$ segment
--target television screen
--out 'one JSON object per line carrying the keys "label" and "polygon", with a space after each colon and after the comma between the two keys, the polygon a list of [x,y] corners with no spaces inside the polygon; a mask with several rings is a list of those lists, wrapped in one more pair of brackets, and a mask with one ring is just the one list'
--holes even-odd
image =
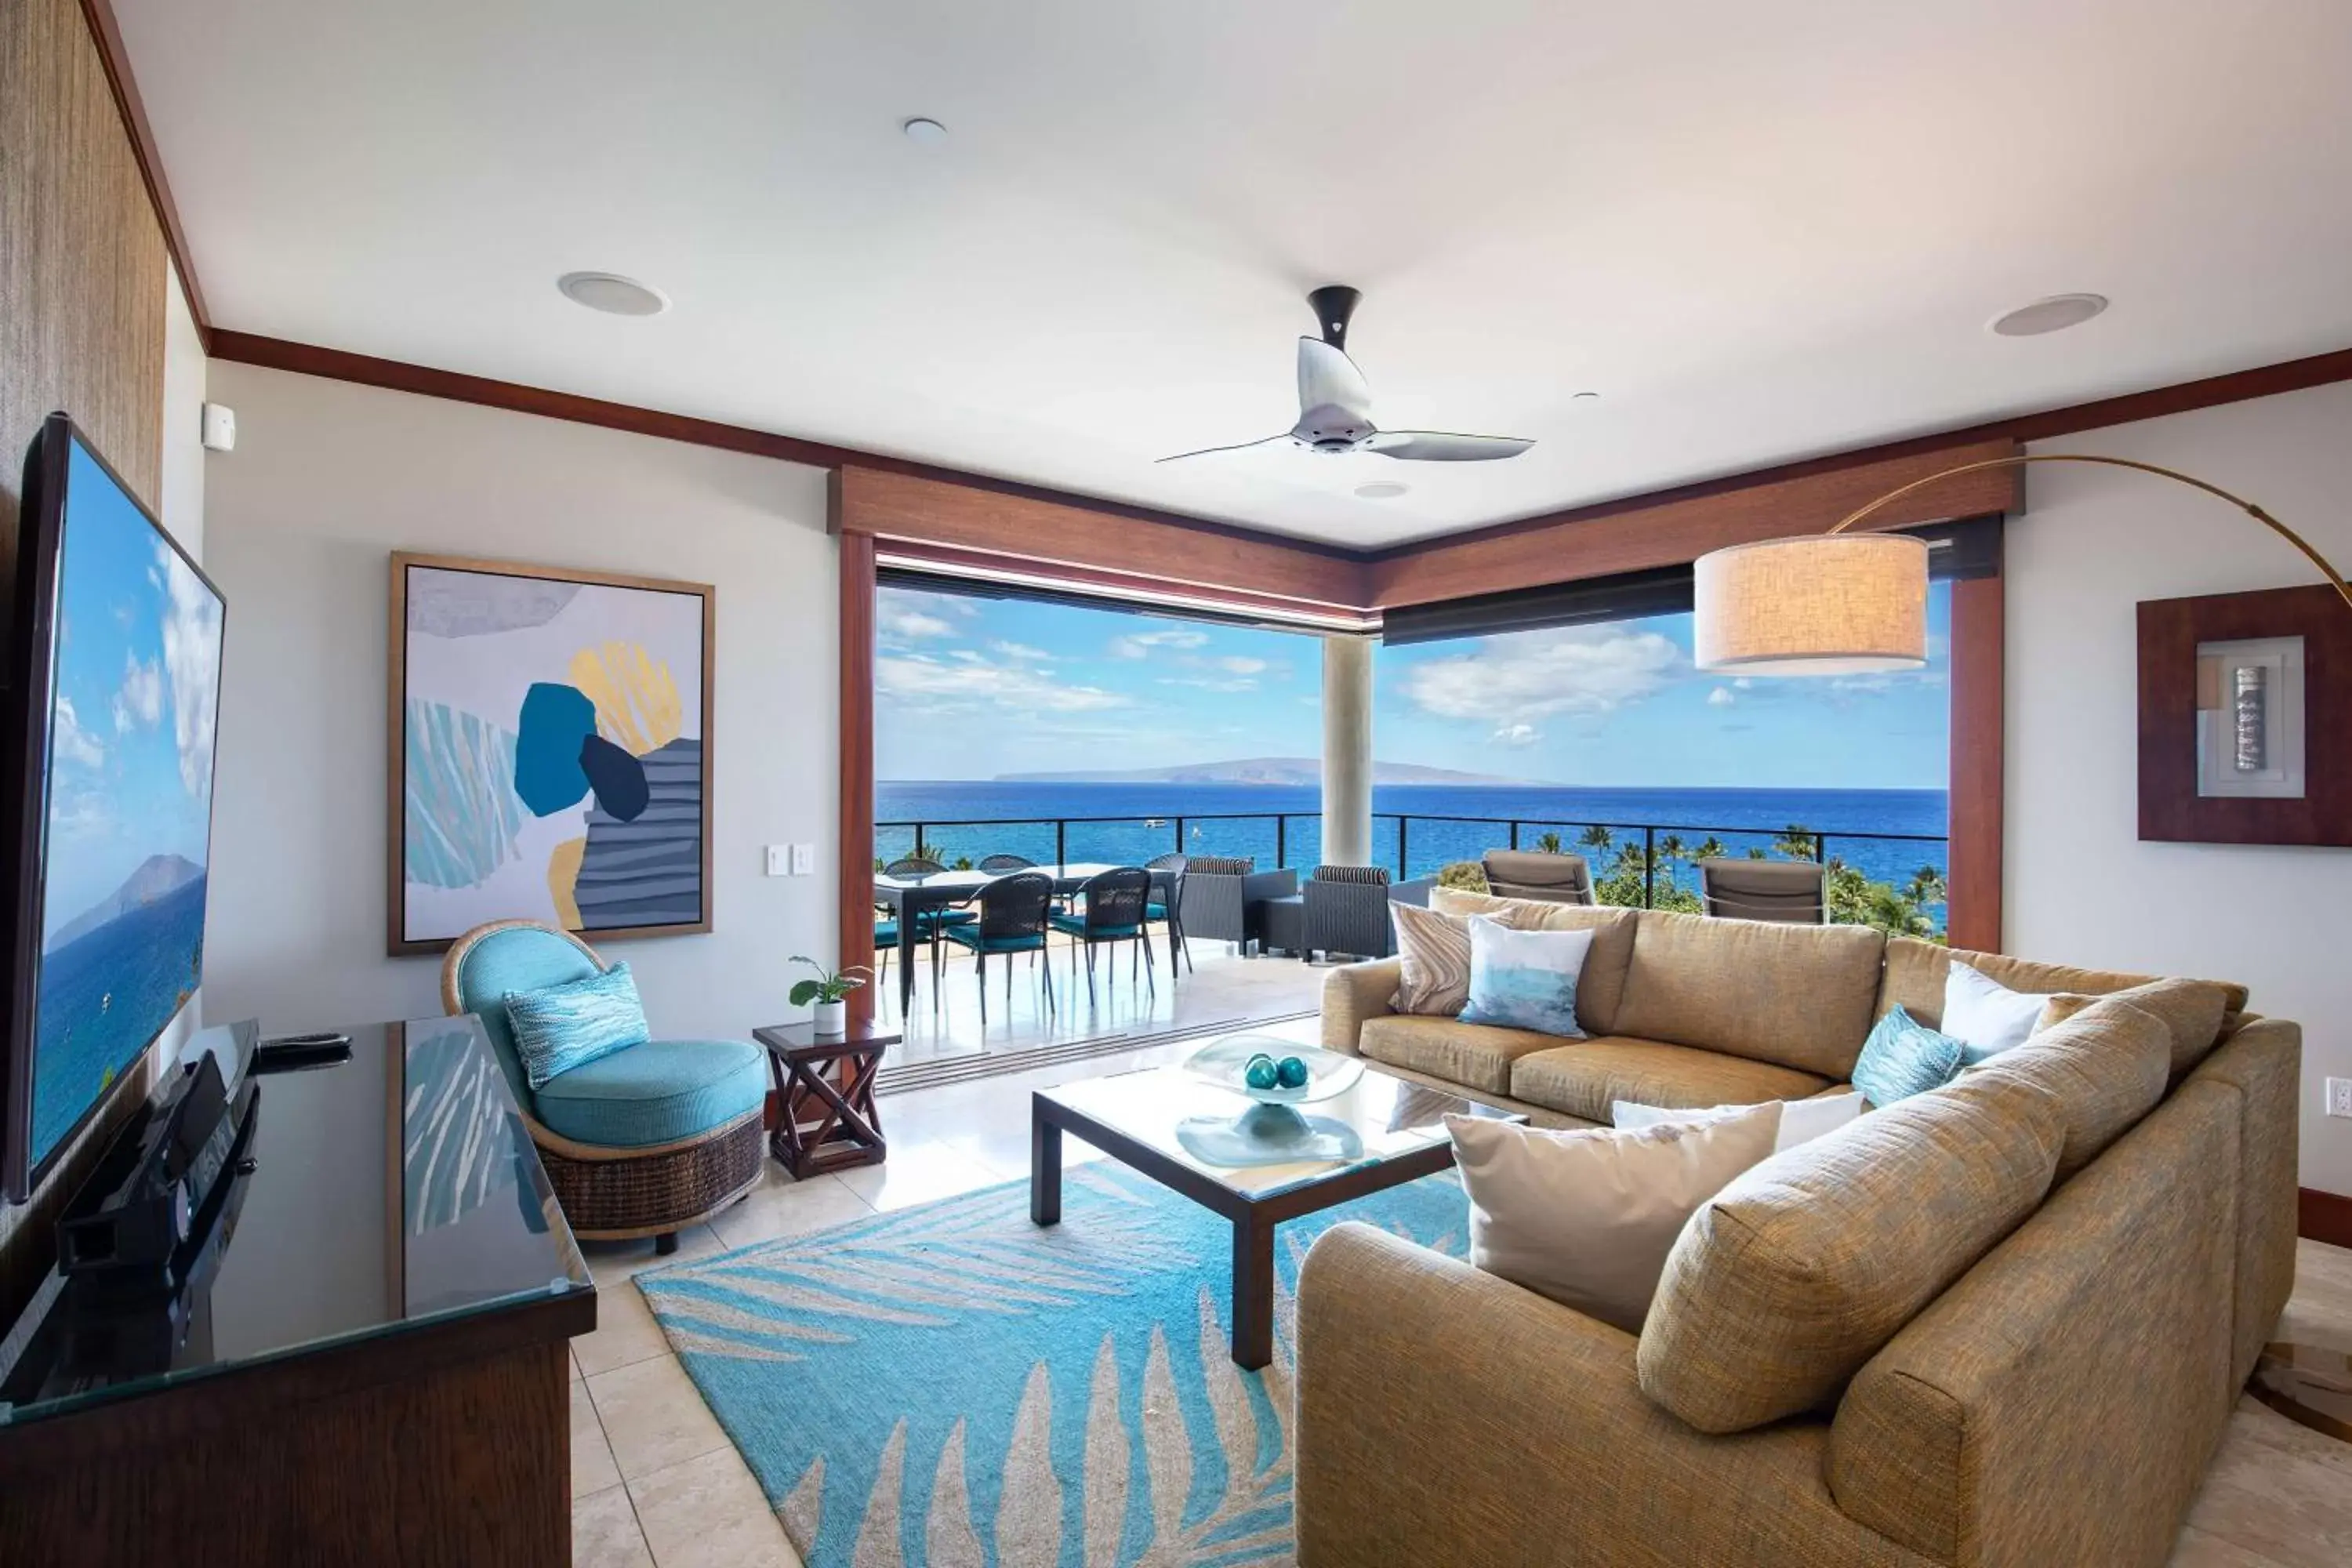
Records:
{"label": "television screen", "polygon": [[14,907],[25,925],[14,952],[11,1094],[12,1184],[28,1185],[178,1013],[202,980],[210,816],[224,605],[218,593],[62,416],[51,418],[30,464],[20,545],[16,650],[19,768],[14,780],[18,854]]}

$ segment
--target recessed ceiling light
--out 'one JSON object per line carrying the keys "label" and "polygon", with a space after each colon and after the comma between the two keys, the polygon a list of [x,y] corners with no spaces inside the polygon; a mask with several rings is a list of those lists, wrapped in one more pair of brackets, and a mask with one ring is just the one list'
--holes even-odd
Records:
{"label": "recessed ceiling light", "polygon": [[2016,337],[2039,335],[2063,330],[2091,320],[2109,307],[2107,298],[2095,293],[2082,292],[2054,295],[2006,312],[1988,323],[1990,331],[1999,335]]}
{"label": "recessed ceiling light", "polygon": [[926,117],[914,117],[902,121],[902,132],[910,140],[924,145],[934,145],[943,142],[948,137],[948,130],[940,121]]}
{"label": "recessed ceiling light", "polygon": [[1356,487],[1353,493],[1360,498],[1370,500],[1385,500],[1397,498],[1408,493],[1409,487],[1402,482],[1383,480],[1368,482]]}
{"label": "recessed ceiling light", "polygon": [[568,272],[557,280],[557,287],[567,298],[587,308],[609,314],[641,317],[659,314],[668,308],[670,301],[662,292],[640,282],[619,275],[594,271]]}

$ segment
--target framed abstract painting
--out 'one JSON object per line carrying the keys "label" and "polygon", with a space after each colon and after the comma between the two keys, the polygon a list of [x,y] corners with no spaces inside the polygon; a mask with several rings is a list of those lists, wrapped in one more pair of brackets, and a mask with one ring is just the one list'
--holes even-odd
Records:
{"label": "framed abstract painting", "polygon": [[604,939],[705,932],[710,929],[711,733],[715,589],[706,584],[471,559],[398,553],[391,558],[389,754],[388,951],[396,955],[440,951],[470,928],[492,920],[531,919]]}

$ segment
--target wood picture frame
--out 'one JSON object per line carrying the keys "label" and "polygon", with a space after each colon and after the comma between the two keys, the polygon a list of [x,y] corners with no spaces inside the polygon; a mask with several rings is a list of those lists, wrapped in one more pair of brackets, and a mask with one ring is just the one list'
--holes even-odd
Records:
{"label": "wood picture frame", "polygon": [[[2137,605],[2139,838],[2147,841],[2352,847],[2352,611],[2330,585],[2313,586],[2142,602]],[[2215,793],[2210,779],[2200,779],[2200,756],[2212,725],[2224,720],[2216,690],[2200,700],[2200,653],[2210,662],[2217,646],[2294,642],[2300,710],[2279,718],[2292,724],[2297,744],[2295,775],[2277,786],[2293,794]],[[2200,705],[2209,715],[2200,730]]]}
{"label": "wood picture frame", "polygon": [[[388,630],[386,950],[393,956],[440,952],[471,926],[494,919],[541,919],[596,941],[707,933],[712,929],[716,588],[709,584],[478,558],[395,552],[391,557]],[[698,668],[681,673],[674,666],[689,656]]]}

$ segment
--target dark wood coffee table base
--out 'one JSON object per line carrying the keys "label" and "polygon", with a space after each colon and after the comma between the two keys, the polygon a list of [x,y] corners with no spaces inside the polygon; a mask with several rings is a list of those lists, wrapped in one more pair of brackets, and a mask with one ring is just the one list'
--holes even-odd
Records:
{"label": "dark wood coffee table base", "polygon": [[1234,1189],[1067,1106],[1039,1094],[1033,1095],[1031,1217],[1039,1226],[1055,1225],[1061,1218],[1063,1137],[1066,1131],[1139,1172],[1230,1220],[1233,1227],[1231,1310],[1232,1359],[1245,1370],[1260,1370],[1270,1363],[1273,1351],[1276,1231],[1279,1224],[1451,1168],[1454,1163],[1450,1142],[1379,1161],[1332,1178],[1257,1198]]}

